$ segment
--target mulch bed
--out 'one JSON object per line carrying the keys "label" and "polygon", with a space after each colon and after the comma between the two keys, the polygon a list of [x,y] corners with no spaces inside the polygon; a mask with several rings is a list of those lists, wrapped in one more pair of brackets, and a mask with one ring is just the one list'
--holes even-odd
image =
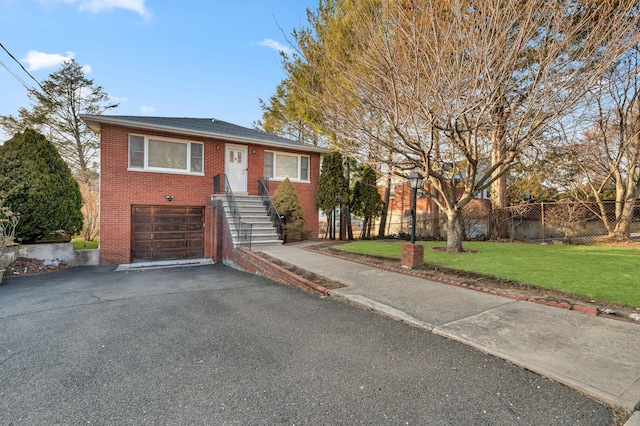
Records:
{"label": "mulch bed", "polygon": [[57,271],[58,270],[70,268],[71,266],[58,261],[57,266],[52,264],[45,265],[45,261],[38,259],[34,259],[19,257],[12,263],[5,268],[4,276],[11,276],[35,274]]}

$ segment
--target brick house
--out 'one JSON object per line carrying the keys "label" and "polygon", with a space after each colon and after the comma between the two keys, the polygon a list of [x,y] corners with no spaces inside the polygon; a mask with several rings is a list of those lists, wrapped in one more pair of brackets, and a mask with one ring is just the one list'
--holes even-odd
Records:
{"label": "brick house", "polygon": [[[412,191],[406,178],[396,176],[392,181],[387,220],[386,233],[390,235],[399,232],[410,232],[411,222],[411,205]],[[424,196],[424,191],[419,191],[416,203],[416,232],[420,235],[443,239],[446,235],[446,214],[440,210],[432,198]],[[465,230],[467,238],[472,238],[480,234],[488,233],[486,221],[489,213],[490,205],[488,190],[484,190],[465,206]],[[386,180],[380,179],[378,183],[378,188],[382,198],[384,195]],[[425,190],[429,192],[433,191],[432,184],[425,179]]]}
{"label": "brick house", "polygon": [[[327,150],[214,119],[127,116],[83,115],[82,119],[100,135],[100,264],[117,264],[174,259],[212,259],[216,262],[233,260],[234,248],[238,243],[233,222],[228,220],[230,206],[226,202],[230,194],[252,200],[264,210],[261,215],[268,218],[264,204],[258,196],[263,182],[272,195],[284,178],[289,177],[298,195],[305,214],[305,228],[312,238],[318,236],[318,214],[315,204],[321,157]],[[265,232],[274,233],[273,226],[269,223]],[[255,239],[258,234],[258,225],[251,224],[255,229]]]}

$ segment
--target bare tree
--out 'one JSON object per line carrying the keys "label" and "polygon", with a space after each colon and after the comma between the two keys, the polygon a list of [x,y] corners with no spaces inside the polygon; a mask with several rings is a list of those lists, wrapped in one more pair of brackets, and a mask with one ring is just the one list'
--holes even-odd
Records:
{"label": "bare tree", "polygon": [[[635,201],[640,194],[640,70],[638,62],[640,55],[639,46],[632,49],[603,76],[602,84],[594,89],[590,99],[597,108],[587,109],[586,115],[593,124],[576,140],[564,133],[565,148],[581,173],[582,180],[577,187],[582,192],[580,198],[592,198],[598,203],[599,215],[608,233],[609,238],[616,241],[622,241],[630,239],[630,225],[633,219]],[[615,199],[615,215],[609,215],[606,200]]]}
{"label": "bare tree", "polygon": [[99,202],[100,198],[99,189],[99,183],[98,179],[94,177],[81,180],[79,183],[80,190],[84,201],[82,208],[82,212],[84,217],[83,227],[81,234],[84,240],[84,244],[85,248],[88,241],[93,241],[97,236],[99,232],[99,226],[100,222],[99,217]]}
{"label": "bare tree", "polygon": [[397,170],[420,170],[429,178],[432,199],[447,216],[447,248],[453,252],[461,251],[463,238],[462,209],[479,193],[504,176],[522,150],[536,142],[553,121],[573,108],[590,88],[595,87],[611,64],[639,40],[637,1],[602,0],[597,2],[533,0],[507,2],[500,0],[468,1],[454,0],[430,1],[410,0],[368,1],[327,0],[322,2],[317,12],[310,15],[311,30],[303,30],[295,34],[300,54],[289,62],[311,70],[295,83],[321,107],[323,127],[337,136],[336,143],[345,154],[365,162],[387,162],[388,152],[396,153],[393,164]]}

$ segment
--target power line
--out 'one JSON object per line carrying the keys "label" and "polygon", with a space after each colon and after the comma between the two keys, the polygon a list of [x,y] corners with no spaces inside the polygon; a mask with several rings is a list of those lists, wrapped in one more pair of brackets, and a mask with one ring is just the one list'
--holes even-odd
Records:
{"label": "power line", "polygon": [[28,85],[25,81],[11,70],[4,62],[0,61],[0,65],[6,70],[28,90],[32,90],[32,87]]}
{"label": "power line", "polygon": [[[42,85],[40,83],[17,59],[1,42],[0,46],[20,67],[46,94],[46,91]],[[22,79],[18,78],[14,73],[10,71],[11,74],[19,80],[22,84],[26,86]],[[2,65],[7,69],[6,65]]]}

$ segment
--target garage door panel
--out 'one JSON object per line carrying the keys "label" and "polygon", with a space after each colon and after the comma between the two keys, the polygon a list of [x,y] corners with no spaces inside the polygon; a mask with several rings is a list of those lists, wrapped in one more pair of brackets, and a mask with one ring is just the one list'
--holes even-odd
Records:
{"label": "garage door panel", "polygon": [[151,249],[153,240],[150,238],[145,239],[147,240],[139,239],[137,240],[132,242],[132,247],[133,249],[137,249],[137,248],[150,250]]}
{"label": "garage door panel", "polygon": [[141,249],[141,248],[136,250],[137,256],[138,256],[138,260],[152,260],[152,253],[150,249]]}
{"label": "garage door panel", "polygon": [[132,223],[135,224],[147,224],[147,225],[151,223],[151,219],[150,216],[138,215],[140,214],[136,215],[133,215],[132,218]]}
{"label": "garage door panel", "polygon": [[184,206],[132,206],[132,261],[199,258],[204,256],[204,207]]}
{"label": "garage door panel", "polygon": [[192,240],[187,242],[187,247],[191,249],[198,248],[203,248],[204,246],[203,241],[201,240]]}
{"label": "garage door panel", "polygon": [[153,224],[153,231],[158,233],[163,232],[185,231],[188,229],[185,223],[157,223]]}
{"label": "garage door panel", "polygon": [[[175,253],[175,251],[171,250],[154,250],[153,253],[153,257],[145,260],[159,261],[160,260],[176,260]],[[187,258],[189,257],[185,257],[183,258]]]}
{"label": "garage door panel", "polygon": [[152,227],[150,223],[133,223],[132,226],[132,232],[137,233],[151,233],[152,229]]}
{"label": "garage door panel", "polygon": [[185,206],[156,206],[152,208],[154,212],[157,217],[163,217],[170,216],[183,217],[186,215],[189,208]]}
{"label": "garage door panel", "polygon": [[173,240],[177,240],[184,241],[188,239],[187,234],[185,233],[157,233],[153,234],[153,240],[158,241]]}
{"label": "garage door panel", "polygon": [[[154,223],[162,223],[175,224],[186,223],[187,219],[186,217],[182,216],[160,216],[156,215],[154,218]],[[164,212],[160,212],[159,214],[164,214]]]}
{"label": "garage door panel", "polygon": [[148,216],[151,214],[152,208],[151,206],[134,206],[132,210],[133,214],[136,215],[141,215]]}

